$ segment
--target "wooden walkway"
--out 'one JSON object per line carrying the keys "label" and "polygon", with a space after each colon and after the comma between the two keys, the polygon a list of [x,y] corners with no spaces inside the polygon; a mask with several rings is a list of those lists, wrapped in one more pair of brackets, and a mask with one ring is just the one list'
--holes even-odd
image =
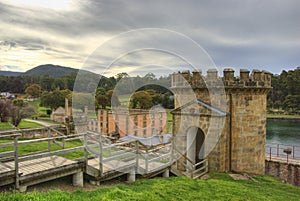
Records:
{"label": "wooden walkway", "polygon": [[[83,135],[60,136],[52,137],[49,131],[49,137],[45,138],[17,141],[20,134],[4,135],[0,135],[0,138],[6,139],[5,143],[0,143],[0,148],[9,149],[13,149],[13,151],[4,151],[0,152],[0,186],[12,184],[20,191],[26,191],[27,187],[28,186],[55,179],[69,175],[73,175],[73,185],[78,186],[83,186],[83,173],[86,163],[82,160],[71,160],[61,156],[65,154],[77,151],[84,150],[84,146],[80,146],[71,148],[64,149],[66,141],[76,140]],[[19,145],[28,146],[33,143],[39,143],[44,141],[48,142],[48,149],[44,151],[33,152],[27,154],[19,155]],[[51,143],[61,147],[61,150],[51,150]],[[63,140],[60,142],[56,140]],[[13,139],[13,143],[10,139]]]}
{"label": "wooden walkway", "polygon": [[[104,139],[95,138],[91,132],[87,137],[87,141],[93,143],[90,145],[88,150],[94,155],[94,158],[88,160],[86,168],[86,173],[91,180],[99,184],[99,182],[111,179],[126,174],[129,182],[134,181],[137,174],[147,177],[154,176],[167,170],[171,166],[170,159],[171,159],[170,155],[171,149],[169,150],[168,154],[158,153],[162,148],[166,149],[166,146],[171,146],[169,144],[160,148],[146,147],[135,140],[116,143],[113,144]],[[162,164],[160,161],[161,159],[165,160]]]}
{"label": "wooden walkway", "polygon": [[[23,192],[27,187],[33,185],[47,181],[66,176],[71,175],[78,173],[83,172],[83,167],[84,165],[77,161],[70,160],[59,156],[50,156],[48,157],[44,157],[25,161],[19,162],[19,185]],[[12,170],[14,166],[14,161],[4,163],[5,165],[10,166]]]}
{"label": "wooden walkway", "polygon": [[103,163],[102,166],[103,170],[101,172],[101,166],[99,166],[99,160],[97,159],[89,159],[86,168],[86,174],[89,176],[90,180],[98,182],[112,179],[125,174],[130,174],[134,172],[135,168],[135,161],[124,162],[122,161],[114,160],[107,162]]}
{"label": "wooden walkway", "polygon": [[[78,186],[83,186],[84,182],[84,177],[89,180],[98,184],[103,181],[115,178],[123,175],[127,175],[127,180],[131,182],[135,181],[136,175],[141,175],[144,177],[151,177],[161,173],[165,177],[169,177],[169,171],[173,163],[172,158],[172,147],[170,143],[159,147],[148,147],[135,140],[117,143],[112,143],[98,134],[86,132],[86,133],[66,136],[62,134],[57,137],[57,131],[54,138],[49,131],[48,137],[39,139],[18,141],[18,135],[0,135],[0,138],[8,139],[10,136],[14,140],[4,143],[0,143],[0,148],[12,147],[14,151],[0,152],[0,186],[11,184],[20,191],[26,191],[27,187],[32,185],[70,175],[73,175],[73,185]],[[42,152],[36,152],[24,155],[20,155],[18,149],[20,145],[43,142],[44,141],[48,142],[48,149]],[[85,156],[72,160],[62,157],[69,153],[76,152],[81,150]],[[66,148],[65,143],[74,140],[79,140],[83,141],[82,145],[70,148]],[[56,149],[52,151],[51,144],[55,144]],[[57,150],[57,146],[62,149]]]}
{"label": "wooden walkway", "polygon": [[0,186],[8,185],[9,184],[14,183],[15,171],[14,169],[9,166],[7,166],[7,165],[0,162]]}

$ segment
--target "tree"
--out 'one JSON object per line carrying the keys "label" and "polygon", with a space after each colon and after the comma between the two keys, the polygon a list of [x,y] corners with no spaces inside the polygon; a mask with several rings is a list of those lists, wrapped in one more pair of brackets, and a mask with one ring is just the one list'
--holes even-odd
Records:
{"label": "tree", "polygon": [[118,73],[116,76],[116,78],[117,82],[121,80],[123,78],[127,78],[130,76],[125,72],[121,72],[123,73]]}
{"label": "tree", "polygon": [[31,96],[35,98],[36,98],[40,97],[41,89],[40,85],[37,84],[33,84],[29,86],[25,89],[25,92],[26,94]]}
{"label": "tree", "polygon": [[273,75],[272,80],[272,85],[273,89],[272,91],[268,96],[268,107],[271,108],[281,109],[282,107],[286,112],[290,111],[294,113],[298,110],[295,104],[300,104],[298,103],[297,102],[297,96],[296,98],[294,97],[300,94],[300,68],[296,68],[295,70],[291,70],[287,71],[283,70],[280,75]]}
{"label": "tree", "polygon": [[30,105],[22,99],[18,98],[14,100],[13,99],[11,110],[11,115],[10,113],[11,118],[11,122],[16,128],[24,117],[25,118],[26,118],[31,116],[36,113],[36,111],[34,107]]}
{"label": "tree", "polygon": [[294,113],[298,111],[299,109],[300,111],[300,95],[288,95],[288,97],[287,95],[283,104],[284,105],[284,109],[288,110],[289,109]]}
{"label": "tree", "polygon": [[131,96],[130,101],[130,108],[135,109],[149,109],[153,106],[152,99],[151,95],[146,91],[137,91]]}
{"label": "tree", "polygon": [[72,94],[72,92],[70,90],[66,89],[64,90],[56,90],[52,92],[43,92],[41,96],[41,100],[40,105],[46,107],[50,107],[52,110],[57,108],[60,106],[64,106],[65,104],[65,98],[68,98],[70,101],[70,94]]}
{"label": "tree", "polygon": [[154,80],[155,79],[155,75],[152,73],[147,73],[144,77],[145,79],[150,80]]}
{"label": "tree", "polygon": [[96,96],[100,95],[98,94],[105,95],[106,91],[103,87],[98,87],[96,91]]}
{"label": "tree", "polygon": [[96,97],[96,104],[97,106],[103,108],[101,109],[105,109],[107,105],[109,105],[108,99],[106,95],[98,94]]}
{"label": "tree", "polygon": [[74,92],[73,91],[72,101],[72,105],[73,109],[81,109],[83,111],[86,106],[91,110],[95,107],[95,97],[92,93]]}
{"label": "tree", "polygon": [[174,100],[173,96],[169,93],[165,93],[164,95],[163,93],[162,101],[162,105],[164,108],[173,109],[174,107]]}
{"label": "tree", "polygon": [[112,90],[110,90],[106,92],[107,102],[108,100],[108,106],[118,106],[122,104],[120,102],[117,95],[113,93],[115,92]]}
{"label": "tree", "polygon": [[5,100],[0,100],[0,121],[3,122],[8,122],[9,117],[11,108],[11,102],[9,100],[3,101]]}

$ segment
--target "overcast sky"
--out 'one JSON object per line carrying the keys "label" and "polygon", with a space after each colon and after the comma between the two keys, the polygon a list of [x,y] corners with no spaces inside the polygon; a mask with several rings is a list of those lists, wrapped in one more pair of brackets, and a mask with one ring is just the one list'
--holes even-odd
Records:
{"label": "overcast sky", "polygon": [[[190,50],[190,55],[198,55],[202,54],[201,58],[206,56],[219,68],[229,67],[267,70],[278,74],[284,69],[293,69],[300,65],[300,0],[284,0],[251,0],[235,1],[209,0],[205,1],[197,0],[193,1],[157,0],[148,1],[144,0],[101,1],[91,0],[53,0],[49,1],[39,0],[0,0],[0,70],[25,71],[38,65],[50,63],[77,68],[81,68],[87,63],[97,60],[99,66],[113,63],[109,74],[120,72],[139,66],[151,72],[169,65],[178,70],[188,62],[186,56],[181,54],[180,49],[185,49],[185,54]],[[208,63],[204,58],[203,62],[193,63],[197,69]],[[192,46],[192,40],[203,48],[195,51]],[[148,31],[138,30],[145,28],[156,28],[154,34]],[[175,56],[168,52],[170,46],[175,50]],[[180,35],[185,39],[181,41]],[[130,52],[124,55],[124,51]],[[132,30],[139,31],[128,32]]]}

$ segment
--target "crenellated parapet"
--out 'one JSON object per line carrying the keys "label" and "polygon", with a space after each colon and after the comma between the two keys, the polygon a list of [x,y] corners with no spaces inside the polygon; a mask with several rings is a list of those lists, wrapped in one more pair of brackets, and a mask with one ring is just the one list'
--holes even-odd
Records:
{"label": "crenellated parapet", "polygon": [[193,88],[202,88],[218,86],[223,86],[227,88],[256,88],[254,87],[261,88],[271,88],[271,83],[272,73],[265,71],[253,70],[250,75],[250,71],[246,69],[241,69],[239,76],[234,76],[235,72],[233,68],[225,68],[223,71],[223,77],[219,77],[217,69],[211,69],[207,70],[206,76],[202,75],[202,70],[194,71],[191,73],[188,71],[179,72],[172,75],[172,88],[182,87],[186,87],[190,86]]}

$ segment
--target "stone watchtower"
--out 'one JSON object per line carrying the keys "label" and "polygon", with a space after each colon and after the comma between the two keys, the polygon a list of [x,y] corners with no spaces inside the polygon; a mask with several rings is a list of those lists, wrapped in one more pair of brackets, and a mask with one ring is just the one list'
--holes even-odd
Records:
{"label": "stone watchtower", "polygon": [[[175,138],[174,142],[177,149],[191,161],[195,163],[208,158],[209,170],[212,171],[226,172],[228,171],[245,172],[257,174],[264,174],[265,170],[266,119],[266,111],[267,95],[271,88],[271,73],[264,71],[253,70],[251,74],[248,70],[240,70],[240,76],[235,78],[233,69],[228,68],[223,70],[223,77],[219,78],[217,70],[213,69],[208,70],[205,77],[200,71],[176,73],[172,75],[172,88],[175,98],[175,108],[172,112],[173,116],[173,133]],[[184,166],[178,164],[176,169],[186,171]],[[179,160],[188,163],[186,159],[180,158]]]}

